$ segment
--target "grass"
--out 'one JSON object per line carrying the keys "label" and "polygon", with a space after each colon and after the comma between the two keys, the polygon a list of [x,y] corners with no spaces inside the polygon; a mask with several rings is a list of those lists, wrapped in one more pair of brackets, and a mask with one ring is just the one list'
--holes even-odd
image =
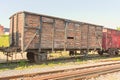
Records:
{"label": "grass", "polygon": [[63,52],[59,51],[55,53],[56,52],[54,52],[48,55],[50,59],[51,58],[60,58],[69,57],[69,52],[65,51],[61,51]]}
{"label": "grass", "polygon": [[0,38],[0,47],[4,47],[2,46],[7,47],[9,46],[9,35],[1,35]]}
{"label": "grass", "polygon": [[19,64],[19,66],[26,66],[27,64],[27,62],[23,60],[21,60]]}
{"label": "grass", "polygon": [[112,61],[110,60],[116,61],[120,60],[120,57],[118,56],[110,57],[112,56],[107,57],[109,56],[100,56],[98,57],[86,58],[82,57],[84,58],[79,58],[72,60],[68,60],[54,61],[45,62],[38,64],[33,63],[29,63],[25,61],[22,60],[18,63],[12,63],[4,64],[0,64],[0,71],[10,70],[12,70],[10,69],[15,70],[29,69],[36,68],[41,68],[48,67],[61,66],[76,65],[76,64],[79,65],[88,63],[95,62],[93,63],[100,62],[106,60],[110,61],[108,60]]}

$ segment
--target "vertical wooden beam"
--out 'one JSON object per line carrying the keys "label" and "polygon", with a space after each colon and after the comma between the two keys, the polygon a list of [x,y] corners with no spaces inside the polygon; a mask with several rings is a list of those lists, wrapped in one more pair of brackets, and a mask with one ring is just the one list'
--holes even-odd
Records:
{"label": "vertical wooden beam", "polygon": [[86,57],[89,51],[90,46],[89,46],[88,42],[89,44],[89,27],[90,27],[88,23],[88,28],[87,39],[87,50],[85,55]]}
{"label": "vertical wooden beam", "polygon": [[81,46],[80,46],[82,49],[82,28],[83,22],[80,26],[80,30],[81,36],[80,42]]}
{"label": "vertical wooden beam", "polygon": [[16,14],[16,44],[14,45],[18,46],[18,39],[19,41],[18,37],[19,39],[18,34],[18,14]]}
{"label": "vertical wooden beam", "polygon": [[25,35],[24,34],[25,22],[25,17],[26,15],[24,11],[23,13],[23,24],[22,28],[21,41],[21,48],[23,53],[24,51],[24,41]]}
{"label": "vertical wooden beam", "polygon": [[69,22],[65,21],[65,30],[64,43],[64,51],[66,51],[67,45],[67,31],[68,23]]}
{"label": "vertical wooden beam", "polygon": [[81,49],[81,43],[82,39],[81,41],[82,35],[81,28],[82,30],[81,25],[83,24],[79,24],[80,31],[79,29],[80,33],[80,38],[81,36],[79,43],[80,41],[80,48],[78,49]]}
{"label": "vertical wooden beam", "polygon": [[96,35],[97,30],[96,27],[98,26],[95,26],[95,34],[96,42],[96,46],[94,48],[96,49],[97,48],[97,44],[99,44],[97,37],[97,33]]}
{"label": "vertical wooden beam", "polygon": [[52,39],[52,52],[54,52],[54,41],[55,29],[55,18],[53,21],[53,28]]}
{"label": "vertical wooden beam", "polygon": [[76,38],[76,33],[75,26],[75,22],[74,25],[74,30],[73,28],[74,34],[74,48],[75,50],[75,46]]}
{"label": "vertical wooden beam", "polygon": [[12,18],[12,35],[11,33],[12,39],[12,43],[9,45],[14,46],[14,15]]}
{"label": "vertical wooden beam", "polygon": [[88,27],[87,36],[87,50],[89,50],[89,43],[88,45],[89,41],[88,38],[89,40],[89,25],[88,23]]}
{"label": "vertical wooden beam", "polygon": [[106,37],[106,49],[108,49],[108,43],[107,45],[108,39],[107,40],[108,35],[108,30],[107,28]]}
{"label": "vertical wooden beam", "polygon": [[41,50],[41,43],[42,31],[42,16],[40,16],[40,20],[39,33],[39,49],[38,51],[40,54]]}

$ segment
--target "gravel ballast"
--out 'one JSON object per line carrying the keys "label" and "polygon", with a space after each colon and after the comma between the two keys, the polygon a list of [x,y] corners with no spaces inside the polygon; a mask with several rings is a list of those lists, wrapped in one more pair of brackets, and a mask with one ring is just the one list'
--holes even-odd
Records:
{"label": "gravel ballast", "polygon": [[90,80],[120,80],[120,72],[116,72],[114,73],[107,74],[105,75],[101,75],[95,78],[87,79]]}
{"label": "gravel ballast", "polygon": [[[88,63],[84,64],[76,64],[74,63],[66,65],[61,65],[53,66],[49,67],[51,66],[41,68],[37,67],[39,68],[31,68],[19,70],[14,70],[10,69],[12,70],[1,71],[0,73],[0,77],[10,76],[23,74],[36,73],[41,72],[45,72],[58,70],[69,69],[74,68],[78,68],[88,66],[96,65],[110,63],[114,63],[112,61],[110,62],[100,62],[96,63],[96,62],[89,61]],[[116,61],[116,62],[120,62],[120,61]],[[119,80],[120,80],[120,79],[119,78]]]}

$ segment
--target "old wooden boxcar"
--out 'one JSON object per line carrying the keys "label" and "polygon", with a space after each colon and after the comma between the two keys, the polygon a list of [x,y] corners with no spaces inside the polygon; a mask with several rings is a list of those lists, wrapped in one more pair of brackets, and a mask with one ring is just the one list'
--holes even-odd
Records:
{"label": "old wooden boxcar", "polygon": [[103,31],[103,37],[102,46],[105,52],[106,51],[109,53],[115,54],[113,53],[118,54],[118,50],[120,47],[120,31],[118,30],[108,28],[104,28]]}
{"label": "old wooden boxcar", "polygon": [[[77,21],[60,18],[56,17],[39,14],[23,11],[15,14],[10,17],[10,37],[11,35],[10,41],[12,46],[16,46],[20,48],[22,51],[26,51],[29,53],[27,54],[32,54],[37,53],[36,51],[40,52],[47,51],[65,50],[69,51],[82,50],[96,49],[100,49],[102,46],[102,31],[103,27],[98,25],[91,24]],[[40,54],[39,52],[37,55]]]}

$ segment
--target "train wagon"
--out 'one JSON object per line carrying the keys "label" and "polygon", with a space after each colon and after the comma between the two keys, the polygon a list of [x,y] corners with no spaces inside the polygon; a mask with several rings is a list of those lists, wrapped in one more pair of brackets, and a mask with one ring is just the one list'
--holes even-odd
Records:
{"label": "train wagon", "polygon": [[29,60],[33,60],[38,61],[45,60],[47,59],[46,54],[49,51],[55,51],[60,50],[69,51],[71,55],[74,51],[78,50],[82,52],[83,52],[94,49],[99,50],[102,48],[102,34],[103,26],[93,24],[82,22],[72,20],[56,17],[45,15],[35,13],[24,11],[21,12],[18,12],[11,16],[10,19],[10,43],[12,47],[19,47],[20,50],[24,52],[26,51],[27,52],[27,56]]}
{"label": "train wagon", "polygon": [[104,54],[102,53],[106,52],[110,54],[116,54],[116,56],[119,52],[120,46],[120,31],[118,30],[107,28],[103,28],[103,37],[102,44],[103,52],[100,54]]}
{"label": "train wagon", "polygon": [[0,36],[4,34],[4,26],[0,25]]}

